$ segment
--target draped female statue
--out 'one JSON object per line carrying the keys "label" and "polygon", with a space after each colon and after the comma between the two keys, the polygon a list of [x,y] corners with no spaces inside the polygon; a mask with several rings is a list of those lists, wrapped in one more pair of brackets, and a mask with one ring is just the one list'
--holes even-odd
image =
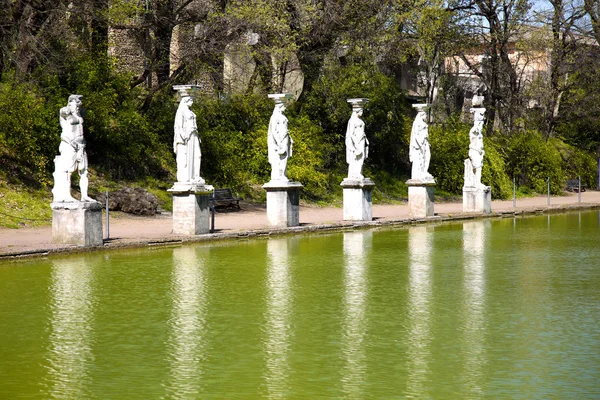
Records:
{"label": "draped female statue", "polygon": [[481,188],[486,187],[481,182],[481,176],[482,172],[483,160],[485,153],[482,133],[483,131],[485,108],[474,108],[470,110],[474,113],[474,124],[469,133],[470,142],[468,155],[469,157],[465,162],[465,186]]}
{"label": "draped female statue", "polygon": [[268,159],[271,166],[271,180],[287,182],[288,180],[286,173],[288,160],[292,155],[293,141],[288,130],[288,118],[282,113],[286,110],[283,102],[276,102],[274,110],[269,122],[268,133]]}
{"label": "draped female statue", "polygon": [[183,96],[181,100],[175,117],[174,130],[174,141],[173,145],[176,156],[177,168],[177,182],[205,183],[200,174],[201,153],[200,144],[200,138],[198,134],[196,120],[196,115],[190,108],[193,103],[193,99],[189,96]]}
{"label": "draped female statue", "polygon": [[418,112],[413,123],[410,141],[409,158],[412,164],[411,179],[415,180],[419,180],[424,182],[433,181],[433,176],[428,171],[431,155],[430,150],[430,146],[428,138],[428,126],[426,122],[426,114],[424,105],[415,105],[414,107],[418,109]]}
{"label": "draped female statue", "polygon": [[363,179],[362,168],[365,160],[368,156],[369,143],[365,133],[365,126],[364,121],[360,118],[364,112],[361,106],[353,106],[352,114],[348,122],[347,127],[345,143],[346,145],[346,160],[349,166],[348,173],[348,179]]}

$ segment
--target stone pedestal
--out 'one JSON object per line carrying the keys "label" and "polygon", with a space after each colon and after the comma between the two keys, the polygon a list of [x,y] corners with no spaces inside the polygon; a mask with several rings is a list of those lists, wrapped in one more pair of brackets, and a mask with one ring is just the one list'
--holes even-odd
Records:
{"label": "stone pedestal", "polygon": [[488,185],[480,188],[476,187],[468,187],[464,186],[463,189],[463,212],[468,212],[483,213],[487,214],[491,213],[491,189]]}
{"label": "stone pedestal", "polygon": [[345,178],[341,183],[343,190],[343,220],[350,221],[372,221],[372,191],[375,185],[375,184],[370,178],[356,179]]}
{"label": "stone pedestal", "polygon": [[178,235],[195,235],[210,233],[210,201],[211,195],[214,189],[211,185],[197,184],[193,184],[177,182],[169,191],[173,194],[173,234]]}
{"label": "stone pedestal", "polygon": [[75,201],[71,202],[55,202],[51,203],[52,213],[52,242],[57,243],[72,244],[80,246],[103,246],[102,210],[102,205],[97,202],[86,202]]}
{"label": "stone pedestal", "polygon": [[289,182],[271,181],[262,186],[267,191],[266,199],[268,223],[273,227],[291,227],[299,225],[299,195],[300,191],[303,187],[301,183],[297,182]]}
{"label": "stone pedestal", "polygon": [[408,189],[409,217],[414,218],[422,218],[434,216],[434,191],[435,181],[420,181],[411,179],[406,182]]}

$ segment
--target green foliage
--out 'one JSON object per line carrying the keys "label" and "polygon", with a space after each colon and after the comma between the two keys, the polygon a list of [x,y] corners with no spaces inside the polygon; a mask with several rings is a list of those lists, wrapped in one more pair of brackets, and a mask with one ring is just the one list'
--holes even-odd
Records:
{"label": "green foliage", "polygon": [[436,179],[436,187],[442,190],[454,193],[461,193],[464,182],[464,161],[468,156],[469,139],[468,134],[470,128],[468,125],[459,123],[455,118],[445,125],[433,125],[429,127],[429,138],[432,156],[429,171]]}
{"label": "green foliage", "polygon": [[0,182],[0,227],[11,228],[46,226],[52,221],[52,210],[48,205],[51,200],[51,195],[49,191],[45,189],[33,189],[20,185],[15,186],[2,184]]}
{"label": "green foliage", "polygon": [[501,145],[505,150],[505,157],[508,174],[517,178],[518,184],[528,187],[539,193],[543,193],[547,192],[547,180],[550,179],[550,190],[552,194],[561,194],[565,184],[565,173],[563,167],[562,158],[553,141],[545,141],[540,133],[533,131],[526,131],[509,137],[505,137],[504,141]]}
{"label": "green foliage", "polygon": [[267,157],[267,129],[268,121],[272,107],[272,102],[264,96],[251,95],[247,96],[238,95],[230,98],[218,99],[207,97],[201,97],[195,101],[193,108],[197,115],[198,129],[200,134],[203,160],[201,169],[203,176],[217,187],[233,187],[237,192],[252,195],[247,190],[251,185],[268,181],[270,168]]}
{"label": "green foliage", "polygon": [[8,173],[5,179],[23,181],[35,186],[38,182],[45,186],[50,182],[47,172],[53,165],[52,161],[58,149],[60,130],[58,122],[57,110],[53,111],[37,88],[28,84],[11,83],[2,81],[0,85],[0,160],[0,168]]}
{"label": "green foliage", "polygon": [[600,143],[600,103],[596,97],[600,90],[600,71],[597,67],[598,63],[598,55],[591,53],[585,64],[581,65],[578,70],[570,78],[571,85],[563,97],[561,107],[562,116],[556,129],[556,134],[568,143],[579,148],[589,151],[596,151]]}
{"label": "green foliage", "polygon": [[351,108],[347,102],[349,98],[365,97],[369,99],[363,115],[370,144],[369,157],[365,164],[397,174],[406,173],[408,166],[408,142],[403,134],[405,121],[404,111],[409,107],[405,96],[398,88],[392,78],[386,76],[374,65],[353,64],[346,66],[332,63],[327,65],[300,108],[300,114],[319,124],[323,130],[326,146],[324,154],[324,167],[336,169],[345,167],[345,135],[347,122],[351,114]]}
{"label": "green foliage", "polygon": [[[0,167],[4,178],[29,183],[51,184],[52,161],[58,150],[60,131],[57,113],[71,93],[82,94],[88,154],[92,170],[110,179],[144,182],[173,182],[175,162],[172,150],[173,120],[178,105],[171,90],[156,93],[149,108],[142,111],[141,104],[146,93],[144,88],[130,88],[127,77],[117,74],[106,58],[84,56],[73,60],[58,75],[47,75],[36,83],[14,83],[7,73],[0,85]],[[408,148],[412,119],[407,117],[409,110],[406,98],[393,81],[373,65],[329,63],[301,103],[292,104],[287,113],[291,135],[295,141],[294,152],[288,166],[288,177],[304,184],[303,197],[314,201],[335,201],[341,197],[340,181],[346,176],[345,147],[345,130],[351,111],[347,98],[369,97],[363,117],[370,142],[370,153],[365,166],[365,175],[373,177],[378,185],[374,193],[375,201],[400,201],[406,197],[406,186],[399,178],[409,175]],[[202,175],[216,187],[231,187],[246,199],[263,200],[264,194],[260,186],[270,178],[270,168],[267,157],[267,126],[274,105],[264,94],[226,97],[198,97],[194,104],[203,151]],[[512,193],[511,176],[517,176],[522,191],[545,192],[549,175],[553,194],[561,193],[566,179],[581,176],[585,185],[594,186],[596,162],[592,154],[570,144],[589,140],[584,134],[568,136],[563,132],[566,142],[556,139],[545,140],[536,131],[512,135],[496,135],[484,138],[486,152],[482,181],[492,187],[494,198],[508,198]],[[432,157],[430,171],[437,179],[439,192],[460,194],[463,186],[464,162],[468,155],[470,125],[451,118],[446,124],[429,126]]]}
{"label": "green foliage", "polygon": [[[139,89],[130,89],[127,77],[116,73],[105,58],[80,57],[59,77],[58,86],[51,86],[46,90],[55,98],[62,96],[62,106],[66,104],[66,100],[69,93],[83,94],[82,105],[89,162],[103,172],[117,179],[134,179],[146,176],[163,177],[172,176],[173,165],[170,144],[172,140],[173,124],[172,120],[176,107],[171,97],[157,95],[151,112],[145,113],[140,112],[140,97],[144,93]],[[170,120],[161,116],[170,115]],[[163,134],[170,131],[170,135]]]}
{"label": "green foliage", "polygon": [[[229,186],[246,197],[256,198],[257,194],[251,188],[270,180],[270,168],[267,155],[267,137],[268,123],[274,103],[265,96],[256,95],[240,96],[223,99],[202,98],[196,101],[193,107],[197,115],[197,121],[202,143],[203,159],[202,169],[204,177],[218,187]],[[323,169],[323,155],[326,151],[322,128],[312,122],[305,116],[289,116],[289,124],[290,134],[294,140],[293,155],[288,164],[288,178],[304,183],[303,195],[314,200],[319,200],[330,197],[332,187],[330,174]]]}
{"label": "green foliage", "polygon": [[[430,171],[435,178],[439,189],[450,193],[461,194],[464,183],[464,160],[468,158],[469,138],[470,125],[458,122],[457,119],[452,119],[447,123],[442,125],[430,126],[429,133],[432,155]],[[484,141],[485,152],[484,165],[482,172],[482,183],[492,187],[492,197],[500,199],[506,199],[512,195],[512,185],[509,177],[506,173],[505,163],[495,141],[486,137]]]}
{"label": "green foliage", "polygon": [[581,176],[582,184],[591,187],[596,187],[597,161],[595,155],[591,152],[587,152],[570,145],[558,139],[555,139],[550,142],[557,150],[562,158],[566,179],[575,179]]}
{"label": "green foliage", "polygon": [[[499,135],[484,138],[485,146],[484,167],[482,173],[482,183],[492,187],[493,198],[506,199],[512,195],[512,176],[516,177],[520,190],[524,194],[534,192],[547,193],[547,180],[550,176],[550,189],[552,194],[561,194],[565,186],[565,179],[581,176],[583,184],[594,186],[596,162],[592,154],[577,149],[558,139],[544,140],[539,132],[532,131],[511,136]],[[468,134],[470,126],[466,124],[461,124],[452,120],[447,124],[429,127],[432,156],[430,171],[436,178],[438,188],[447,192],[460,194],[464,179],[464,161],[468,156],[469,139]]]}
{"label": "green foliage", "polygon": [[326,199],[331,199],[331,192],[334,187],[340,194],[342,189],[338,186],[341,179],[337,180],[332,179],[335,175],[325,168],[323,164],[323,155],[326,148],[323,138],[323,130],[306,116],[302,116],[290,121],[290,134],[294,140],[293,155],[288,164],[288,175],[291,180],[302,182],[304,186],[305,197],[308,197],[313,200]]}
{"label": "green foliage", "polygon": [[485,150],[484,165],[482,172],[482,183],[492,187],[492,197],[496,199],[509,199],[513,194],[513,186],[510,178],[506,171],[506,164],[500,151],[500,147],[494,139],[496,137],[484,137],[484,146]]}
{"label": "green foliage", "polygon": [[373,191],[373,202],[378,203],[392,203],[404,201],[407,201],[408,197],[408,188],[404,181],[396,177],[385,171],[379,170],[368,170],[363,173],[372,178],[376,185]]}

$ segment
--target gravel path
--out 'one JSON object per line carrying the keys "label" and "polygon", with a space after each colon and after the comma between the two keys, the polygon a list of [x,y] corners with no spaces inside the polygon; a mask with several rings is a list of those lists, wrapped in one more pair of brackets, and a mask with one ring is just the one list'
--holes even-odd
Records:
{"label": "gravel path", "polygon": [[[146,245],[152,242],[176,241],[186,239],[172,234],[172,223],[170,215],[159,215],[151,217],[142,217],[132,216],[121,213],[110,213],[110,240],[106,241],[105,246],[114,247],[133,245]],[[61,244],[53,244],[51,226],[40,228],[0,229],[0,259],[19,255],[40,254],[56,251],[76,251],[78,247]],[[550,206],[547,206],[547,196],[518,199],[517,208],[513,208],[513,201],[492,201],[492,209],[494,214],[505,212],[563,209],[578,207],[600,207],[600,191],[588,191],[581,194],[581,205],[576,194],[552,197]],[[270,231],[264,206],[242,204],[242,211],[216,212],[215,225],[217,234],[251,233],[255,231]],[[356,224],[342,221],[342,209],[333,207],[300,206],[300,222],[303,227],[327,225],[351,225]],[[385,223],[409,218],[407,204],[391,205],[374,204],[373,215],[375,221]],[[459,217],[462,213],[462,203],[435,203],[435,214],[442,217]],[[106,226],[103,232],[106,236]]]}

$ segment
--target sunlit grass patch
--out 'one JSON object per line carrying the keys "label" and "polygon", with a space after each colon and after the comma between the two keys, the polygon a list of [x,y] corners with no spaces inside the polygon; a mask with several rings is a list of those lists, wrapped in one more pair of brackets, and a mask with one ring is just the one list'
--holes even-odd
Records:
{"label": "sunlit grass patch", "polygon": [[10,228],[31,227],[47,226],[51,224],[52,220],[52,213],[50,205],[52,199],[52,195],[49,189],[44,189],[34,190],[21,187],[12,187],[0,182],[0,227]]}

